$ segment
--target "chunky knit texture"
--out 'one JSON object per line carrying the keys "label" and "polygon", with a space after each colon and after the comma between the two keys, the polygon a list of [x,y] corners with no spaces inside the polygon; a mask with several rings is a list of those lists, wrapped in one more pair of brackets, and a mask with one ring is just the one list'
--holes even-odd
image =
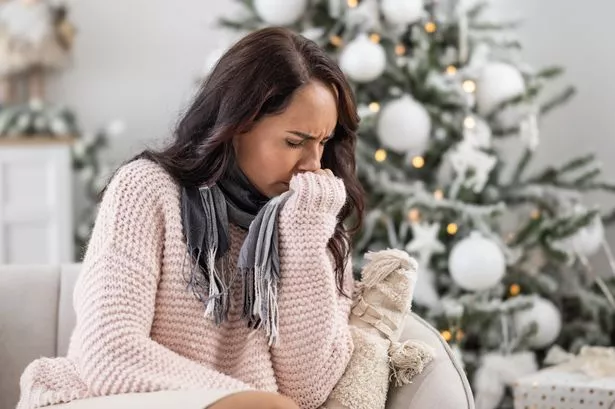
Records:
{"label": "chunky knit texture", "polygon": [[[348,323],[351,302],[337,291],[332,261],[326,247],[336,225],[336,216],[345,202],[345,190],[341,180],[310,173],[295,176],[290,185],[295,192],[280,214],[279,227],[281,278],[278,298],[279,314],[279,342],[269,348],[264,330],[252,331],[241,318],[241,279],[233,282],[230,321],[218,326],[204,316],[204,305],[187,289],[185,276],[192,268],[182,231],[179,187],[161,167],[147,160],[137,160],[120,168],[104,196],[74,294],[77,322],[66,357],[37,359],[27,367],[21,378],[21,396],[18,409],[32,408],[90,397],[123,393],[189,389],[224,389],[232,393],[245,390],[276,391],[291,398],[302,408],[320,408],[344,371],[354,350]],[[235,264],[246,231],[231,225],[230,267],[235,272]],[[349,265],[345,277],[346,294],[352,293],[353,280]]]}

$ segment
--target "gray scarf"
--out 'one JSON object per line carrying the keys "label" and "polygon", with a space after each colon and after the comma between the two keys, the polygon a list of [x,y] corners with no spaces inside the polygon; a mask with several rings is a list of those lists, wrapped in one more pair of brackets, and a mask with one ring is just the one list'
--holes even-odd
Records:
{"label": "gray scarf", "polygon": [[[230,289],[235,278],[243,281],[243,311],[242,318],[246,319],[250,328],[264,328],[269,338],[269,345],[276,344],[278,319],[277,298],[280,275],[280,265],[278,247],[278,216],[291,191],[270,199],[258,192],[239,168],[235,164],[219,182],[209,187],[182,188],[182,222],[189,252],[194,262],[194,268],[187,279],[189,287],[205,307],[205,315],[214,319],[217,325],[227,320],[230,304]],[[230,271],[227,254],[230,247],[229,222],[248,230],[248,234],[241,248],[236,271]]]}

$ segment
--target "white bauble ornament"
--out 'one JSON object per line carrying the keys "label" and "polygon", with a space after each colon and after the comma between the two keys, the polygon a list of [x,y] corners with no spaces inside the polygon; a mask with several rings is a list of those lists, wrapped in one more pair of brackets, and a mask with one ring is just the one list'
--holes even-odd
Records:
{"label": "white bauble ornament", "polygon": [[339,63],[341,68],[349,78],[357,82],[369,82],[374,80],[381,76],[386,67],[386,53],[382,46],[371,41],[366,34],[360,34],[343,49],[341,53]]}
{"label": "white bauble ornament", "polygon": [[552,344],[556,340],[560,333],[562,325],[562,320],[561,313],[552,302],[544,298],[537,296],[533,298],[533,304],[530,308],[516,312],[514,316],[515,330],[519,335],[526,330],[534,321],[537,326],[537,331],[528,340],[530,347],[539,349],[544,348]]}
{"label": "white bauble ornament", "polygon": [[425,15],[425,6],[423,0],[383,0],[381,6],[382,12],[388,22],[397,25],[406,25],[414,23],[420,20]]}
{"label": "white bauble ornament", "polygon": [[500,62],[492,62],[483,67],[477,82],[476,96],[479,113],[483,116],[490,115],[500,104],[524,93],[526,88],[524,80],[520,72],[512,65]]}
{"label": "white bauble ornament", "polygon": [[586,226],[580,229],[570,238],[572,247],[576,253],[585,256],[591,256],[598,252],[603,243],[605,234],[603,225],[600,217],[596,217]]}
{"label": "white bauble ornament", "polygon": [[452,250],[449,257],[449,270],[453,279],[461,288],[471,291],[479,291],[489,289],[500,282],[505,273],[506,267],[505,257],[502,251],[496,243],[482,236],[479,232],[475,231],[455,245]]}
{"label": "white bauble ornament", "polygon": [[405,95],[386,104],[381,111],[377,126],[377,134],[383,146],[399,153],[405,153],[409,151],[419,154],[423,152],[427,147],[431,132],[431,119],[426,109],[418,102],[408,95]]}
{"label": "white bauble ornament", "polygon": [[259,17],[266,22],[272,25],[290,25],[296,22],[304,13],[307,7],[307,0],[254,0],[254,6],[255,10]]}

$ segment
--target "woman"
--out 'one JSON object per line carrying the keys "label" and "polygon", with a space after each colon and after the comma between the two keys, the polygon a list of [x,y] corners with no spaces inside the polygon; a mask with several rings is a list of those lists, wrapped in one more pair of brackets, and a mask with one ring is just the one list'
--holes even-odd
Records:
{"label": "woman", "polygon": [[29,408],[89,397],[135,392],[198,389],[211,395],[209,408],[317,408],[323,404],[346,368],[353,350],[348,321],[353,281],[349,260],[349,233],[342,222],[355,212],[360,222],[363,209],[362,191],[356,177],[354,153],[358,120],[351,91],[337,65],[314,43],[285,29],[267,28],[244,37],[221,58],[177,128],[175,140],[162,152],[146,151],[119,169],[105,190],[97,220],[74,294],[77,322],[67,357],[36,360],[22,374],[20,408]]}

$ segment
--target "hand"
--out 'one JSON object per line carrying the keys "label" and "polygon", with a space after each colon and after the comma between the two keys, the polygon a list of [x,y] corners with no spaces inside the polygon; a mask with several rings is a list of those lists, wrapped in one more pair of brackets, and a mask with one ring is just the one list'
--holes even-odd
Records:
{"label": "hand", "polygon": [[333,173],[330,169],[319,169],[313,172],[314,173],[320,175],[332,177],[335,177]]}

